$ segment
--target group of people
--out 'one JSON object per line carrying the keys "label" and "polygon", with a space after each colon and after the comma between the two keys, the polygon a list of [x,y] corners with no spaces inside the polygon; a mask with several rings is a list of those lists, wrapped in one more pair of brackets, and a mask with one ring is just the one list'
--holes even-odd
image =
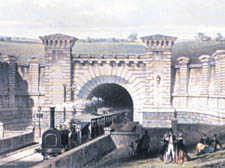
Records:
{"label": "group of people", "polygon": [[219,150],[218,146],[219,146],[221,150],[222,148],[223,150],[222,145],[218,139],[217,138],[217,134],[214,134],[213,138],[210,141],[210,138],[205,135],[207,134],[201,133],[201,137],[200,141],[196,146],[196,154],[198,155],[206,153],[210,153],[215,152]]}
{"label": "group of people", "polygon": [[[188,155],[187,148],[184,142],[183,134],[179,132],[177,137],[176,137],[172,129],[168,133],[164,134],[163,138],[161,143],[163,144],[160,153],[160,159],[167,163],[170,162],[181,163],[181,164],[185,161],[189,160],[190,158]],[[205,153],[209,153],[214,152],[218,150],[218,145],[222,150],[222,146],[218,139],[216,133],[211,140],[203,133],[201,133],[201,138],[199,143],[197,143],[196,148],[196,154],[199,155]],[[138,144],[135,150],[135,144],[133,141],[130,145],[131,151],[131,155],[134,156],[149,156],[147,155],[151,152],[150,143],[150,136],[149,136],[147,131],[146,130],[143,136],[142,136],[140,140],[134,141]]]}
{"label": "group of people", "polygon": [[62,140],[62,144],[65,150],[66,150],[76,147],[79,143],[79,133],[77,131],[76,126],[70,123],[71,122],[67,122],[62,125],[62,124],[56,126],[56,129],[60,131],[61,132]]}
{"label": "group of people", "polygon": [[178,137],[175,136],[172,129],[171,129],[169,133],[164,134],[162,144],[163,142],[163,146],[160,152],[161,156],[161,160],[165,161],[166,162],[170,162],[183,163],[186,159],[187,161],[188,156],[187,149],[184,143],[183,136],[183,134],[181,133],[178,134]]}

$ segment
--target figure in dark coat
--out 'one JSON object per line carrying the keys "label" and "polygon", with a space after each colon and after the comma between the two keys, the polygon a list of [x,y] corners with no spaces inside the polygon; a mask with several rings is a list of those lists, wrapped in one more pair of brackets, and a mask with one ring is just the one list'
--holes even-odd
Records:
{"label": "figure in dark coat", "polygon": [[177,138],[177,148],[178,152],[181,150],[183,150],[186,155],[187,153],[187,149],[185,145],[184,144],[183,139],[183,135],[181,132]]}
{"label": "figure in dark coat", "polygon": [[163,145],[163,146],[160,152],[161,155],[165,155],[164,154],[168,147],[169,142],[169,138],[167,134],[168,133],[164,134],[162,141]]}
{"label": "figure in dark coat", "polygon": [[137,154],[140,156],[146,156],[148,153],[149,146],[150,140],[150,138],[147,131],[145,131],[144,135],[142,137],[138,142],[137,149]]}
{"label": "figure in dark coat", "polygon": [[222,149],[222,145],[221,144],[217,138],[217,134],[214,134],[214,135],[213,139],[209,142],[209,146],[210,150],[209,152],[215,152],[219,149],[217,147],[219,144],[220,148],[221,149]]}
{"label": "figure in dark coat", "polygon": [[205,145],[209,145],[210,139],[209,141],[209,137],[205,136],[207,135],[203,133],[201,135],[200,143],[201,143]]}

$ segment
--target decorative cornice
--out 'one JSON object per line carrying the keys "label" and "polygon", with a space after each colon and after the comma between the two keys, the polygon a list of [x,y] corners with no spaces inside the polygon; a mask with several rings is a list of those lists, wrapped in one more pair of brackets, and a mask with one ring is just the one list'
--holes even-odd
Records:
{"label": "decorative cornice", "polygon": [[43,41],[44,40],[73,40],[77,41],[78,39],[75,37],[63,34],[58,33],[56,34],[49,35],[43,36],[38,37]]}
{"label": "decorative cornice", "polygon": [[17,56],[7,55],[1,55],[1,62],[5,62],[12,63],[10,62],[15,63],[17,59]]}
{"label": "decorative cornice", "polygon": [[211,57],[212,56],[206,55],[201,55],[199,58],[199,60],[203,63],[209,62]]}
{"label": "decorative cornice", "polygon": [[178,39],[175,37],[169,36],[158,34],[154,35],[152,35],[140,37],[142,40],[165,40],[174,41]]}
{"label": "decorative cornice", "polygon": [[42,41],[43,44],[46,48],[55,49],[72,48],[73,47],[75,43],[78,39],[75,37],[70,36],[58,33],[59,34],[54,34],[45,36],[41,36],[39,37]]}
{"label": "decorative cornice", "polygon": [[191,58],[186,57],[182,56],[184,57],[179,57],[177,60],[180,65],[187,65],[189,63],[190,59]]}
{"label": "decorative cornice", "polygon": [[155,52],[164,51],[170,51],[173,45],[174,45],[174,40],[175,42],[177,38],[175,37],[168,36],[158,34],[154,35],[141,37],[142,42],[145,46],[147,52],[151,51]]}

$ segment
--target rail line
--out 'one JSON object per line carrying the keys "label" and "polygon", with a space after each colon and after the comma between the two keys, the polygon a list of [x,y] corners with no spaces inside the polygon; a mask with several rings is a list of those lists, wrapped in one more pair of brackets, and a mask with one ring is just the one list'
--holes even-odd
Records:
{"label": "rail line", "polygon": [[34,150],[39,146],[39,144],[35,144],[30,146],[29,146],[25,148],[17,150],[18,151],[11,152],[0,157],[0,167],[24,167],[22,168],[30,167],[34,165],[43,161],[42,156]]}

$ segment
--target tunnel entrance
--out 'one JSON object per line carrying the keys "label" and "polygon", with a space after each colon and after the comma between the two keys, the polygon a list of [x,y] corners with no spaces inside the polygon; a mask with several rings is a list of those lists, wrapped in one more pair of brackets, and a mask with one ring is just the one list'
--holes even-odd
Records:
{"label": "tunnel entrance", "polygon": [[96,105],[91,105],[93,106],[89,109],[98,108],[107,108],[111,110],[113,112],[117,112],[123,110],[127,110],[128,112],[128,116],[130,120],[133,120],[133,102],[131,97],[127,90],[123,87],[117,84],[112,84],[114,83],[108,84],[102,84],[96,87],[89,93],[88,98],[91,101],[96,100]]}

